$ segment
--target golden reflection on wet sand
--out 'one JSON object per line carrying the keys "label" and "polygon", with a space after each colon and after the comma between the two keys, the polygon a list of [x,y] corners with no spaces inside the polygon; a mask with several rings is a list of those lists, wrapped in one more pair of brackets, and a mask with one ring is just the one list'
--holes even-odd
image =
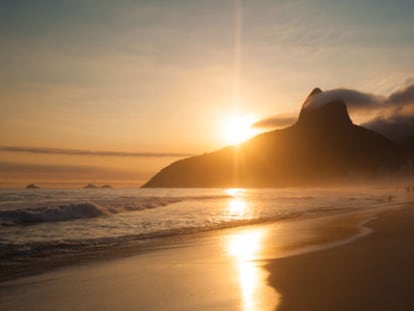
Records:
{"label": "golden reflection on wet sand", "polygon": [[[263,248],[264,239],[267,233],[265,228],[256,228],[252,229],[243,229],[236,233],[227,237],[227,254],[232,257],[237,268],[241,292],[242,304],[241,310],[245,311],[264,310],[274,310],[278,300],[278,295],[272,288],[268,287],[266,281],[267,273],[261,266],[260,259],[260,253]],[[251,208],[242,198],[238,196],[243,190],[241,189],[229,189],[228,191],[233,197],[229,203],[228,210],[228,217],[234,219],[245,219],[248,215],[252,213]]]}
{"label": "golden reflection on wet sand", "polygon": [[228,237],[227,246],[228,253],[233,259],[238,271],[242,302],[242,311],[267,310],[274,310],[277,302],[277,295],[272,288],[268,287],[266,281],[267,273],[261,266],[259,254],[263,246],[263,240],[267,231],[260,229],[246,230]]}

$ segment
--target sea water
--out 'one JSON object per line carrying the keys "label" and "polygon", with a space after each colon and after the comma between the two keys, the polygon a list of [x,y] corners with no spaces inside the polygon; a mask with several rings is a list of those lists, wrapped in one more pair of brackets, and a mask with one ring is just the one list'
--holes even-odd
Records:
{"label": "sea water", "polygon": [[307,217],[339,212],[378,208],[389,204],[391,194],[394,201],[399,197],[392,188],[351,189],[289,188],[279,189],[99,189],[55,190],[37,189],[15,190],[0,190],[0,264],[4,265],[21,260],[29,260],[34,256],[49,256],[55,254],[63,254],[103,248],[124,243],[192,233],[229,227],[301,217]]}

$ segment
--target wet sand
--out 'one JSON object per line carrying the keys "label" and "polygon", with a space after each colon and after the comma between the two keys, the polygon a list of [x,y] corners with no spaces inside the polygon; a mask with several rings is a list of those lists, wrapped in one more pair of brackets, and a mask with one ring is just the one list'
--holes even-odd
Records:
{"label": "wet sand", "polygon": [[[413,297],[414,287],[414,203],[408,207],[394,211],[385,212],[368,224],[375,232],[352,243],[337,247],[301,255],[273,260],[266,267],[269,272],[268,283],[278,291],[282,297],[277,311],[296,310],[334,310],[338,311],[343,310],[414,310],[414,301]],[[320,231],[324,231],[323,226]],[[324,233],[329,234],[329,230]]]}

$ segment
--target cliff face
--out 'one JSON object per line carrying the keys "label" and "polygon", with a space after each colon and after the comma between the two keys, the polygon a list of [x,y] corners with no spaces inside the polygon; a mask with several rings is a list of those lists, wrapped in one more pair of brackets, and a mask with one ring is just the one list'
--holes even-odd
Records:
{"label": "cliff face", "polygon": [[380,169],[397,169],[408,161],[410,155],[404,148],[375,132],[353,124],[348,114],[345,103],[339,99],[320,106],[312,106],[311,98],[322,91],[315,89],[308,97],[303,105],[296,124],[286,129],[273,131],[262,134],[240,145],[226,148],[210,153],[193,157],[175,162],[163,169],[148,181],[143,187],[263,187],[286,186],[321,184],[346,178],[350,175],[372,176]]}

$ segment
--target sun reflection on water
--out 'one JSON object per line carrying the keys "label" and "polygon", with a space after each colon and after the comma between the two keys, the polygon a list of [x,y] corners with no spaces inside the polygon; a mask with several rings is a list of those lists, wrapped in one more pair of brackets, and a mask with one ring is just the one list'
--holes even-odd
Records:
{"label": "sun reflection on water", "polygon": [[231,195],[229,196],[235,197],[240,195],[244,193],[245,191],[246,193],[246,190],[242,188],[229,188],[225,190],[226,194]]}
{"label": "sun reflection on water", "polygon": [[226,190],[226,193],[232,197],[229,202],[227,207],[226,216],[227,220],[236,220],[251,219],[252,211],[250,206],[243,196],[245,190],[240,188],[232,188]]}
{"label": "sun reflection on water", "polygon": [[248,205],[247,205],[246,201],[243,200],[238,198],[232,198],[228,206],[228,214],[227,218],[230,219],[244,219],[248,215],[249,209]]}

